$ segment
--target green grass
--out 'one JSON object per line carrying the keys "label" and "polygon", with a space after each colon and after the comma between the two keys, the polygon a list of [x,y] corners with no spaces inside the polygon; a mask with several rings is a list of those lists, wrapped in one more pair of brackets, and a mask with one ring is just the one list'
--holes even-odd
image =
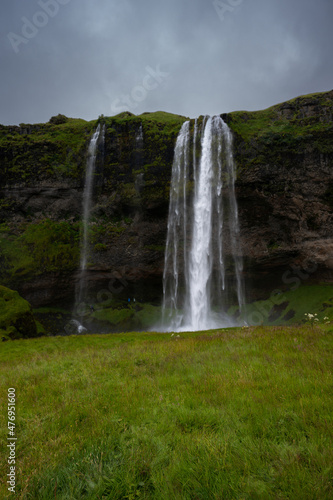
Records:
{"label": "green grass", "polygon": [[[331,499],[333,494],[332,397],[332,326],[322,325],[318,327],[244,328],[176,335],[152,333],[40,338],[2,344],[0,354],[3,401],[8,387],[16,388],[17,484],[15,498],[22,499],[181,499]],[[1,454],[6,458],[7,419],[3,402],[1,416]],[[0,498],[10,498],[5,483],[8,465],[4,459],[1,463]]]}
{"label": "green grass", "polygon": [[158,112],[149,113],[149,112],[142,113],[139,117],[144,120],[149,120],[156,121],[158,122],[168,124],[166,123],[172,124],[177,123],[181,125],[185,120],[189,120],[190,119],[183,116],[170,113],[162,111],[158,111]]}
{"label": "green grass", "polygon": [[[303,151],[315,151],[322,154],[332,153],[333,149],[332,144],[333,128],[332,121],[328,118],[332,113],[333,106],[331,93],[325,92],[301,96],[284,103],[278,104],[264,110],[250,112],[240,111],[229,113],[228,118],[228,124],[238,137],[243,141],[240,149],[236,154],[239,171],[252,165],[267,163],[268,159],[273,162],[280,162],[286,165],[286,161],[291,161],[291,167],[295,161],[292,155],[302,155]],[[307,108],[316,108],[315,113],[307,112]],[[252,150],[255,146],[255,157]]]}

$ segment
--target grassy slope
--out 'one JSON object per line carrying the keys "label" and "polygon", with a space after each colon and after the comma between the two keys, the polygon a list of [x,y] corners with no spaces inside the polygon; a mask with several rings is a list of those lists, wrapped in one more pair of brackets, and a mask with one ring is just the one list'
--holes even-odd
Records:
{"label": "grassy slope", "polygon": [[[231,128],[245,139],[258,138],[267,142],[280,141],[282,145],[288,145],[288,141],[294,139],[298,136],[298,138],[312,139],[314,134],[327,133],[332,132],[333,128],[331,120],[325,119],[319,112],[332,111],[333,105],[332,97],[326,92],[306,95],[297,97],[286,102],[275,105],[263,110],[254,111],[250,112],[246,111],[237,111],[229,113],[230,122]],[[303,106],[312,105],[319,107],[315,115],[304,117],[302,110]],[[280,111],[287,107],[290,113],[284,116]]]}
{"label": "grassy slope", "polygon": [[[332,435],[332,328],[328,325],[315,328],[245,328],[175,336],[153,333],[45,338],[3,344],[0,355],[3,388],[15,387],[17,395],[17,498],[56,499],[203,499],[330,499],[333,494],[332,471],[333,456]],[[1,453],[6,458],[6,418],[3,410],[0,421],[2,430]],[[7,464],[2,460],[0,496],[5,499]]]}

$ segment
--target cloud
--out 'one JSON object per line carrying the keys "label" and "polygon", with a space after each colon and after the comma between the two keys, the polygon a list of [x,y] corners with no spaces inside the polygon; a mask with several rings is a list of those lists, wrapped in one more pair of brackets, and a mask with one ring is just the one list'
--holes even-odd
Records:
{"label": "cloud", "polygon": [[0,26],[2,37],[0,52],[2,72],[0,100],[0,123],[44,122],[58,112],[91,120],[100,114],[111,115],[113,102],[131,94],[142,87],[148,68],[159,68],[170,76],[155,88],[141,93],[144,99],[133,102],[132,112],[163,110],[194,117],[200,114],[228,112],[237,109],[260,109],[304,93],[328,90],[332,89],[333,71],[331,62],[333,1],[329,0],[255,0],[222,0],[233,8],[225,13],[223,21],[217,13],[212,1],[200,0],[104,0],[38,0],[59,6],[56,14],[25,43],[20,44],[18,54],[14,50],[8,35],[9,31],[22,37],[23,17],[33,23],[42,6],[36,1],[13,0],[2,7]]}

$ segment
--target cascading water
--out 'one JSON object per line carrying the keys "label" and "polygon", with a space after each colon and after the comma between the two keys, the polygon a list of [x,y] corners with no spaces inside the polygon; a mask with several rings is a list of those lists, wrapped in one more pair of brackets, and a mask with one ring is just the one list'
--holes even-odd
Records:
{"label": "cascading water", "polygon": [[136,142],[138,146],[138,147],[142,148],[143,144],[143,128],[141,123],[138,132],[136,136]]}
{"label": "cascading water", "polygon": [[[235,193],[235,169],[232,152],[232,132],[219,116],[204,118],[200,132],[196,119],[192,141],[189,121],[184,123],[177,139],[172,174],[163,286],[164,295],[163,304],[163,329],[173,331],[195,331],[232,325],[232,320],[225,314],[231,299],[237,300],[240,315],[244,307],[244,295],[242,277],[242,259],[240,247],[237,203]],[[197,161],[198,138],[200,141],[200,160]]]}
{"label": "cascading water", "polygon": [[[99,123],[92,137],[89,144],[86,171],[85,183],[83,195],[83,232],[81,241],[80,262],[80,278],[76,290],[75,311],[80,316],[84,315],[85,306],[84,302],[86,293],[86,278],[87,260],[89,252],[88,230],[92,203],[92,199],[94,178],[96,161],[96,157],[97,143],[101,133],[101,126]],[[102,137],[104,141],[105,127],[103,126],[102,133]]]}

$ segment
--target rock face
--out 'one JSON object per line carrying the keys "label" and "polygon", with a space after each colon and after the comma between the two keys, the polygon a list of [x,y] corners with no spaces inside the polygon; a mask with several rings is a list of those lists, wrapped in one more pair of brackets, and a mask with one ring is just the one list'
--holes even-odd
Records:
{"label": "rock face", "polygon": [[[263,111],[230,113],[222,116],[234,133],[234,153],[237,166],[236,194],[238,201],[244,261],[244,273],[248,299],[263,297],[274,288],[287,288],[295,275],[302,281],[333,281],[333,91],[298,98]],[[61,304],[71,307],[78,274],[82,198],[88,141],[98,123],[63,118],[60,123],[0,127],[0,282],[17,290],[34,306]],[[144,302],[160,303],[161,298],[170,183],[174,147],[177,135],[186,118],[161,112],[135,116],[127,112],[112,118],[100,117],[106,128],[105,141],[98,144],[94,198],[90,229],[89,277],[92,302],[104,300],[110,296],[133,297]]]}
{"label": "rock face", "polygon": [[28,302],[21,297],[17,292],[2,286],[0,286],[0,336],[2,340],[24,338],[34,337],[37,336],[37,330],[35,321],[31,311],[31,308]]}
{"label": "rock face", "polygon": [[327,93],[301,97],[271,108],[265,112],[247,113],[246,121],[240,122],[243,113],[232,113],[226,117],[230,127],[234,129],[235,139],[235,156],[239,171],[237,188],[244,256],[246,261],[245,271],[254,289],[267,291],[273,287],[282,288],[287,284],[291,275],[298,276],[304,284],[307,280],[333,282],[333,274],[333,91]]}

